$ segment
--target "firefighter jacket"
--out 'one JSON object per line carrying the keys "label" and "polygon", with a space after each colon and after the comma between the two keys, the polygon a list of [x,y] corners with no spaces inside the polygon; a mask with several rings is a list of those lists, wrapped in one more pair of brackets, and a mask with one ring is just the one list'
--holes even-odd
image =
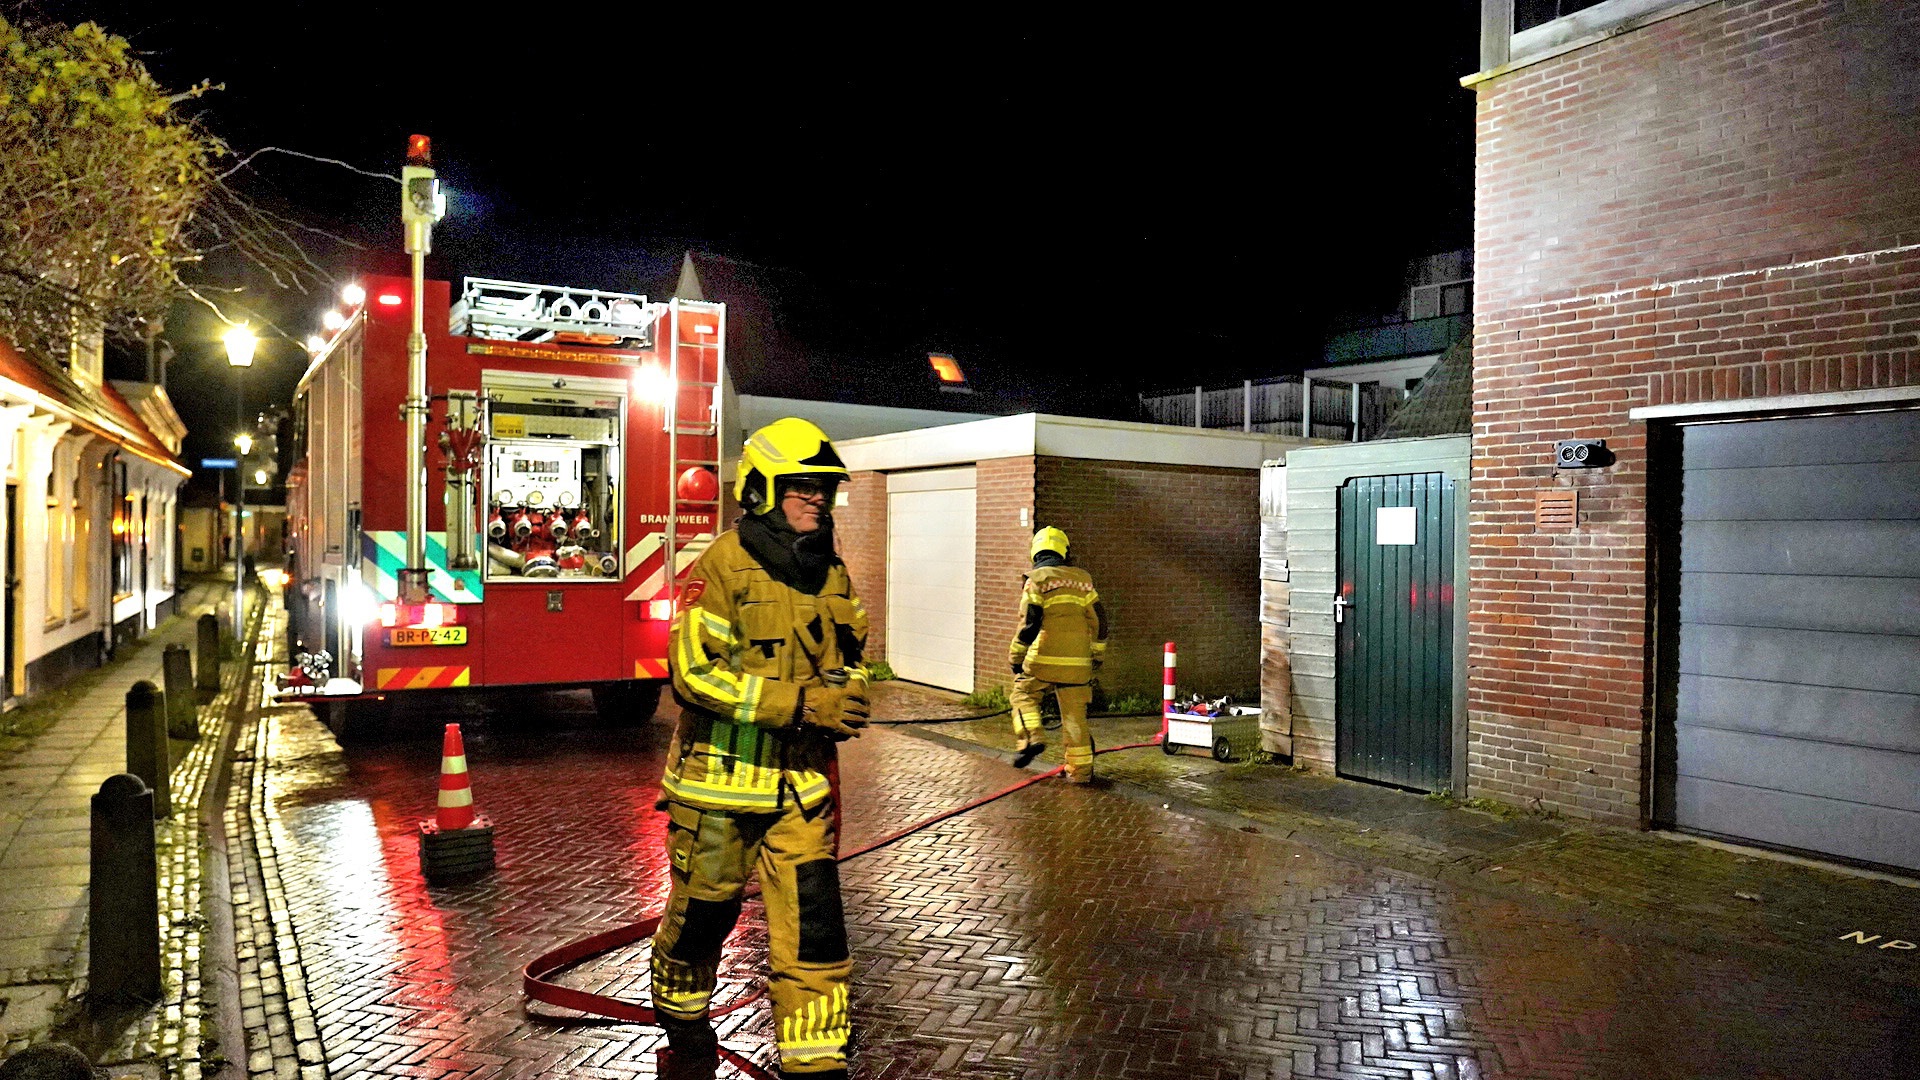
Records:
{"label": "firefighter jacket", "polygon": [[1104,658],[1107,630],[1102,606],[1090,575],[1079,568],[1061,565],[1041,565],[1028,572],[1022,595],[1023,618],[1010,647],[1012,664],[1034,678],[1058,684],[1081,685],[1090,682],[1095,661]]}
{"label": "firefighter jacket", "polygon": [[773,578],[743,546],[735,530],[719,536],[694,565],[670,634],[669,665],[681,714],[662,783],[663,797],[702,809],[772,812],[796,798],[802,807],[814,806],[829,796],[828,768],[836,749],[821,729],[796,721],[803,688],[827,685],[823,673],[845,668],[851,685],[864,687],[868,677],[861,662],[869,623],[843,566],[835,560],[818,595],[810,595]]}

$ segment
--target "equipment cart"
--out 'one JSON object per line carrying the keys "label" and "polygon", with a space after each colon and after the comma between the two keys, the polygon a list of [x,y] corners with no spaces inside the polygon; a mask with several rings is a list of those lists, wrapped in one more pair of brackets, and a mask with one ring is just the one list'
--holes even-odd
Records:
{"label": "equipment cart", "polygon": [[1227,706],[1220,715],[1207,715],[1169,710],[1163,714],[1164,728],[1162,743],[1163,752],[1169,755],[1177,753],[1180,746],[1191,746],[1210,749],[1215,760],[1225,762],[1237,756],[1244,758],[1259,746],[1259,706]]}

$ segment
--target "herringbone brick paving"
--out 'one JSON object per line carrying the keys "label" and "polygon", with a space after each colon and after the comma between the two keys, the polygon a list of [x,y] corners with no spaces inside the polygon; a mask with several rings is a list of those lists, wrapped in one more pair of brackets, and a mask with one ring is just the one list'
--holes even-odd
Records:
{"label": "herringbone brick paving", "polygon": [[[1341,860],[1092,789],[1048,781],[845,864],[843,878],[855,957],[856,1076],[1001,1078],[1502,1077],[1877,1076],[1915,1020],[1875,998],[1744,961],[1622,943],[1509,901]],[[414,822],[432,812],[440,743],[425,724],[380,745],[344,751],[301,711],[270,712],[268,791],[280,871],[332,1077],[650,1077],[656,1030],[526,1008],[518,981],[523,963],[551,946],[649,914],[663,897],[655,796],[665,722],[616,732],[593,727],[577,709],[512,728],[497,719],[466,728],[477,804],[496,821],[499,869],[478,884],[428,889],[419,874]],[[877,730],[845,750],[848,850],[1026,776],[998,761]],[[569,975],[575,985],[644,997],[646,948],[614,953]],[[749,993],[765,960],[759,909],[751,904],[729,951],[723,994]],[[722,1021],[722,1038],[771,1068],[770,1027],[761,1001]]]}

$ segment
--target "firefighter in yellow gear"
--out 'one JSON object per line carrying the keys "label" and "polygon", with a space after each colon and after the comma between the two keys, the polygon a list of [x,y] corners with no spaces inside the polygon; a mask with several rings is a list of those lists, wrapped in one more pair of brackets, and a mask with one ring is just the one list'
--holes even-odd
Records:
{"label": "firefighter in yellow gear", "polygon": [[860,734],[868,719],[867,674],[862,658],[869,622],[833,545],[831,506],[846,468],[821,430],[803,419],[785,418],[756,431],[743,448],[734,490],[743,512],[735,528],[719,535],[693,566],[671,631],[669,665],[681,712],[662,781],[672,891],[653,942],[653,1005],[670,1042],[670,1076],[713,1076],[718,1046],[708,1015],[723,943],[735,925],[748,876],[759,873],[769,932],[771,972],[769,982],[782,1075],[821,1080],[846,1076],[851,966],[836,863],[836,794],[829,781],[840,741]]}
{"label": "firefighter in yellow gear", "polygon": [[1085,718],[1091,699],[1090,681],[1105,657],[1107,630],[1105,614],[1091,576],[1084,570],[1068,564],[1069,540],[1059,528],[1043,527],[1034,534],[1030,548],[1033,569],[1027,574],[1022,594],[1022,618],[1009,648],[1014,681],[1011,699],[1017,763],[1023,766],[1045,748],[1041,707],[1044,697],[1051,692],[1059,705],[1067,779],[1080,784],[1092,780],[1094,753]]}

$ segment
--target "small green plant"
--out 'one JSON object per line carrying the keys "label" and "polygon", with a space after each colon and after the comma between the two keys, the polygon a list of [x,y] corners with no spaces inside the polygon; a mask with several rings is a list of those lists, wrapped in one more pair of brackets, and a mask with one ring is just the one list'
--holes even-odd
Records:
{"label": "small green plant", "polygon": [[1489,814],[1504,820],[1529,817],[1551,820],[1560,818],[1559,812],[1542,806],[1536,797],[1533,806],[1521,806],[1485,797],[1457,799],[1447,789],[1425,795],[1428,800],[1442,803],[1451,807],[1469,809]]}
{"label": "small green plant", "polygon": [[896,678],[896,674],[887,661],[883,659],[867,661],[867,665],[870,682],[875,682],[891,680]]}
{"label": "small green plant", "polygon": [[1153,715],[1160,711],[1161,701],[1138,692],[1125,692],[1109,699],[1105,712],[1118,716]]}
{"label": "small green plant", "polygon": [[1455,805],[1494,815],[1504,820],[1523,816],[1527,813],[1523,808],[1507,803],[1488,798],[1479,797],[1454,801]]}
{"label": "small green plant", "polygon": [[1007,690],[1003,687],[991,687],[973,692],[962,698],[962,704],[971,708],[980,708],[1004,710],[1010,707]]}

